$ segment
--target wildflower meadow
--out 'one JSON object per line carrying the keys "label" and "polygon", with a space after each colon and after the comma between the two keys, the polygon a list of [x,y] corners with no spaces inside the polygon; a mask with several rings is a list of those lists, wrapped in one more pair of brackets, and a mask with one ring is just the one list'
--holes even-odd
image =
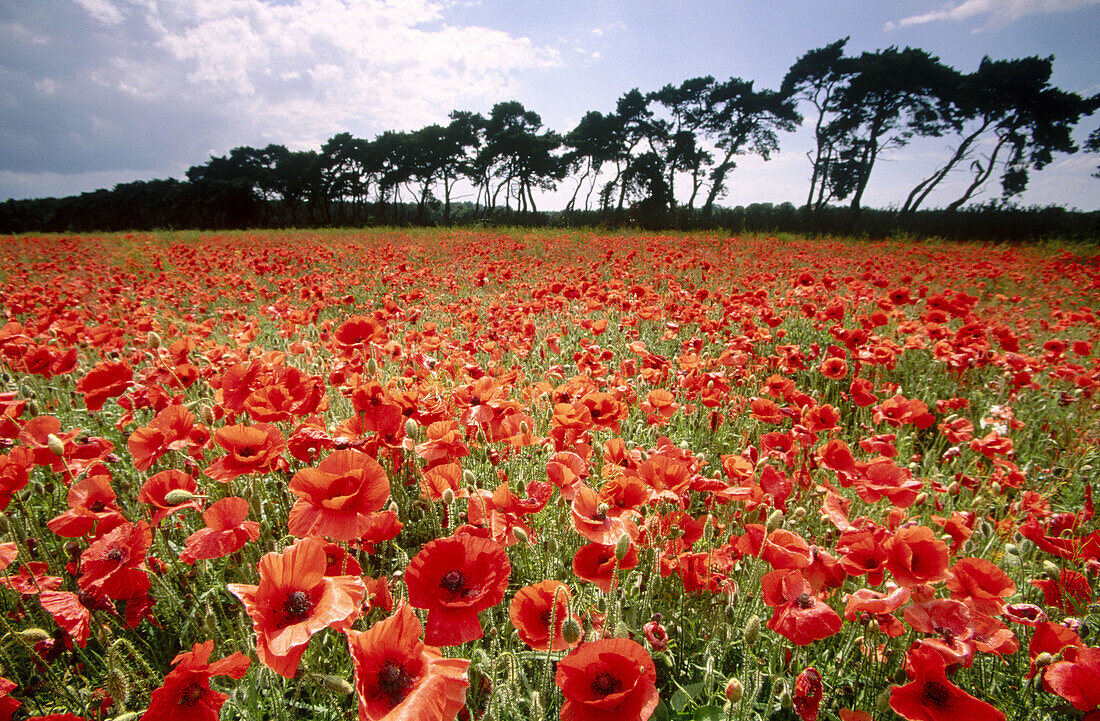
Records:
{"label": "wildflower meadow", "polygon": [[951,721],[1100,719],[1100,540],[1091,487],[1100,461],[1100,257],[1091,248],[618,232],[427,229],[0,237],[0,719],[198,721],[562,719],[566,721],[725,720]]}

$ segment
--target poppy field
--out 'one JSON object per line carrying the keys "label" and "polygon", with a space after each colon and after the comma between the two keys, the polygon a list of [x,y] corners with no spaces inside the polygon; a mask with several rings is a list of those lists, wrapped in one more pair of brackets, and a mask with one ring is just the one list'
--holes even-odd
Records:
{"label": "poppy field", "polygon": [[1100,540],[1091,485],[1100,464],[1100,255],[1078,249],[914,242],[545,231],[376,230],[0,237],[0,719],[337,720],[561,719],[568,721],[815,719],[946,721],[1100,719]]}

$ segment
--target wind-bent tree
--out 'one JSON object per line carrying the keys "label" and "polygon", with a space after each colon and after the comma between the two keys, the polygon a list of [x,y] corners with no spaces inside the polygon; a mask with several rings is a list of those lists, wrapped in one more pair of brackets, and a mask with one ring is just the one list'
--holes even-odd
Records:
{"label": "wind-bent tree", "polygon": [[812,165],[812,171],[806,206],[816,211],[820,209],[833,198],[828,180],[832,164],[836,158],[835,133],[830,130],[830,121],[838,111],[838,95],[854,71],[852,59],[844,55],[844,48],[849,38],[845,37],[821,48],[810,50],[797,60],[788,71],[781,84],[780,93],[783,97],[804,101],[812,105],[816,112],[814,120],[815,147],[807,153]]}
{"label": "wind-bent tree", "polygon": [[488,172],[486,181],[496,180],[497,184],[489,197],[487,209],[495,208],[500,192],[504,191],[505,206],[510,208],[510,200],[514,196],[519,211],[537,211],[532,189],[552,190],[564,176],[566,167],[561,157],[554,152],[562,145],[561,137],[553,131],[538,132],[544,127],[541,118],[536,112],[526,110],[520,102],[511,101],[495,104],[485,124],[485,140],[479,154],[479,165]]}
{"label": "wind-bent tree", "polygon": [[1096,101],[1050,86],[1053,57],[995,61],[985,57],[976,72],[962,78],[950,96],[953,127],[959,138],[949,159],[913,189],[902,208],[903,214],[915,211],[934,189],[957,167],[969,160],[970,182],[962,194],[946,207],[954,211],[973,198],[996,173],[1000,172],[1003,200],[1019,194],[1026,188],[1030,169],[1039,170],[1052,161],[1054,152],[1072,153],[1077,150],[1071,131],[1080,118],[1096,109]]}
{"label": "wind-bent tree", "polygon": [[832,191],[839,200],[851,196],[850,208],[858,213],[871,175],[877,161],[885,152],[905,146],[913,136],[938,136],[950,126],[946,97],[953,83],[957,84],[957,73],[923,50],[911,48],[891,48],[873,53],[865,52],[851,61],[851,70],[846,82],[838,88],[835,100],[836,117],[829,122],[826,131],[836,151],[836,159],[831,162],[826,180],[832,184]]}
{"label": "wind-bent tree", "polygon": [[597,111],[589,111],[581,119],[577,126],[563,137],[563,144],[569,149],[563,157],[567,167],[575,171],[584,170],[578,179],[573,193],[565,208],[568,212],[574,210],[578,196],[584,186],[589,185],[585,196],[584,209],[589,211],[591,197],[602,169],[605,164],[614,162],[620,155],[621,141],[621,122],[614,113],[605,115]]}
{"label": "wind-bent tree", "polygon": [[777,130],[793,132],[801,120],[792,98],[770,90],[753,91],[753,81],[731,78],[725,82],[713,84],[708,91],[706,113],[701,127],[706,136],[712,140],[718,150],[717,159],[709,173],[709,190],[703,206],[704,216],[710,216],[715,202],[727,190],[726,177],[736,166],[735,157],[747,154],[760,155],[766,162],[778,148]]}
{"label": "wind-bent tree", "polygon": [[700,143],[700,133],[708,118],[710,110],[710,93],[716,81],[712,76],[687,79],[678,86],[670,84],[648,94],[647,100],[655,102],[665,109],[669,118],[654,117],[649,123],[647,138],[650,148],[663,163],[667,186],[671,191],[668,197],[670,207],[676,207],[675,195],[676,177],[679,172],[689,175],[690,193],[685,205],[691,209],[706,178],[705,167],[712,162],[713,156]]}

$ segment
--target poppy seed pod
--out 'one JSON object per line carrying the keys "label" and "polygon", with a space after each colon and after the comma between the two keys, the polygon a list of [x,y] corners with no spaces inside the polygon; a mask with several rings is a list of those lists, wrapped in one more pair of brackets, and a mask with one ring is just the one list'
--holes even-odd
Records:
{"label": "poppy seed pod", "polygon": [[753,615],[748,620],[744,628],[743,636],[746,644],[752,646],[759,640],[761,624],[761,620],[757,615]]}
{"label": "poppy seed pod", "polygon": [[155,350],[160,347],[162,342],[160,336],[154,331],[150,331],[147,335],[147,345],[149,349]]}
{"label": "poppy seed pod", "polygon": [[570,645],[576,644],[581,639],[582,629],[575,617],[570,616],[563,623],[561,629],[562,638]]}
{"label": "poppy seed pod", "polygon": [[777,509],[770,514],[767,518],[765,526],[767,531],[770,532],[774,531],[782,525],[784,518],[784,513],[780,510]]}
{"label": "poppy seed pod", "polygon": [[178,488],[168,492],[164,497],[165,503],[170,506],[174,506],[191,501],[198,497],[186,489]]}
{"label": "poppy seed pod", "polygon": [[445,488],[442,493],[441,496],[443,503],[449,506],[453,503],[455,498],[453,490],[450,488]]}
{"label": "poppy seed pod", "polygon": [[630,536],[624,533],[618,539],[615,545],[615,556],[617,561],[622,561],[626,556],[630,550],[631,542]]}
{"label": "poppy seed pod", "polygon": [[47,446],[50,451],[59,457],[64,456],[65,451],[63,442],[55,434],[51,433],[47,435]]}

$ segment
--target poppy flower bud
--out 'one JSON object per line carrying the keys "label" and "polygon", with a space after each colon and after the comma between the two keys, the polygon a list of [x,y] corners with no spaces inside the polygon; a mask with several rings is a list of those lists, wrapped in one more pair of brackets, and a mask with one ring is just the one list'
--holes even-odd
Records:
{"label": "poppy flower bud", "polygon": [[1044,574],[1052,578],[1058,578],[1061,573],[1061,569],[1055,564],[1048,560],[1044,560],[1042,565]]}
{"label": "poppy flower bud", "polygon": [[485,432],[483,428],[479,427],[476,435],[476,439],[479,445],[483,446],[488,444],[488,440]]}
{"label": "poppy flower bud", "polygon": [[405,421],[405,435],[414,439],[418,438],[419,426],[414,419],[410,418]]}
{"label": "poppy flower bud", "polygon": [[450,488],[445,488],[441,495],[442,500],[444,504],[449,505],[453,503],[455,498],[453,490]]}
{"label": "poppy flower bud", "polygon": [[927,492],[923,492],[918,493],[914,501],[915,505],[923,505],[927,500],[928,496]]}
{"label": "poppy flower bud", "polygon": [[725,695],[728,700],[733,703],[740,701],[744,693],[744,688],[742,683],[736,678],[730,678],[725,688]]}
{"label": "poppy flower bud", "polygon": [[466,468],[463,472],[463,482],[468,485],[475,485],[476,477],[472,470]]}
{"label": "poppy flower bud", "polygon": [[875,710],[881,714],[889,714],[891,711],[890,703],[892,686],[885,689],[875,697]]}
{"label": "poppy flower bud", "polygon": [[804,518],[807,514],[807,510],[802,506],[796,508],[793,514],[795,518],[800,520]]}
{"label": "poppy flower bud", "polygon": [[789,710],[793,708],[793,699],[789,691],[785,687],[778,695],[778,700],[781,708],[785,710]]}
{"label": "poppy flower bud", "polygon": [[203,405],[200,410],[201,417],[204,423],[212,426],[216,419],[213,409],[208,405]]}
{"label": "poppy flower bud", "polygon": [[512,529],[512,533],[515,538],[522,544],[526,544],[529,539],[527,532],[522,528],[517,526]]}
{"label": "poppy flower bud", "polygon": [[947,489],[947,493],[953,495],[958,495],[959,491],[959,485],[957,481],[952,481],[952,483],[948,485]]}
{"label": "poppy flower bud", "polygon": [[1056,659],[1054,655],[1048,652],[1043,652],[1036,657],[1035,662],[1037,668],[1043,668],[1050,665],[1055,662]]}
{"label": "poppy flower bud", "polygon": [[59,457],[65,454],[64,443],[54,434],[51,433],[47,435],[47,445],[49,450]]}
{"label": "poppy flower bud", "polygon": [[197,497],[196,495],[184,489],[173,489],[164,496],[165,503],[170,506],[174,506],[191,501]]}
{"label": "poppy flower bud", "polygon": [[631,542],[629,535],[625,534],[620,535],[615,545],[614,553],[617,561],[622,561],[630,550]]}
{"label": "poppy flower bud", "polygon": [[562,638],[569,644],[572,645],[576,643],[580,640],[582,632],[581,626],[575,617],[569,616],[563,623],[561,629]]}
{"label": "poppy flower bud", "polygon": [[338,676],[326,674],[313,674],[311,677],[317,684],[326,690],[337,695],[346,696],[353,694],[356,691],[353,685],[344,679]]}
{"label": "poppy flower bud", "polygon": [[26,642],[32,644],[38,643],[51,637],[48,632],[40,628],[32,627],[18,631],[16,635]]}
{"label": "poppy flower bud", "polygon": [[154,331],[150,331],[147,335],[147,344],[148,348],[155,350],[160,347],[162,342],[160,336]]}
{"label": "poppy flower bud", "polygon": [[784,515],[782,511],[777,509],[770,514],[767,518],[765,526],[767,531],[770,533],[780,527],[784,519]]}
{"label": "poppy flower bud", "polygon": [[371,357],[368,361],[366,368],[366,373],[368,378],[375,378],[377,371],[377,363],[374,357]]}
{"label": "poppy flower bud", "polygon": [[753,615],[748,619],[743,632],[745,642],[749,645],[753,645],[759,640],[761,625],[761,620],[757,615]]}

